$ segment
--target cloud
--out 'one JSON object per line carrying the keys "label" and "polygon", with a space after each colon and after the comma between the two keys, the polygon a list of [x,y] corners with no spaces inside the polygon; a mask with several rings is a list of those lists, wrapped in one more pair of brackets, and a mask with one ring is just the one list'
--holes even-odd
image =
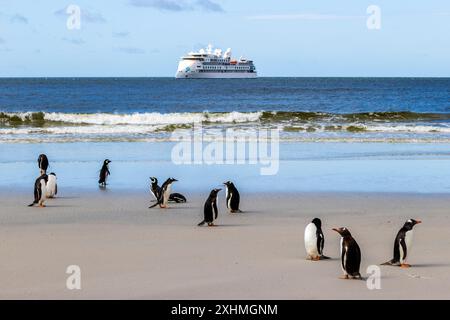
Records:
{"label": "cloud", "polygon": [[125,38],[129,37],[129,34],[131,33],[124,31],[122,32],[113,32],[112,36],[115,38]]}
{"label": "cloud", "polygon": [[16,15],[11,16],[10,21],[13,23],[19,23],[28,24],[28,19],[22,15],[18,14],[14,14]]}
{"label": "cloud", "polygon": [[[80,7],[81,16],[81,20],[82,22],[95,23],[105,23],[106,19],[98,12],[94,12],[90,11],[87,9]],[[61,8],[53,13],[57,16],[64,17],[68,17],[69,15],[66,11],[67,8]]]}
{"label": "cloud", "polygon": [[339,20],[358,19],[366,17],[361,15],[348,16],[329,14],[313,14],[308,13],[304,14],[286,14],[270,15],[266,15],[248,16],[247,19],[252,20]]}
{"label": "cloud", "polygon": [[132,47],[119,47],[114,49],[115,51],[128,54],[144,54],[145,52],[145,50],[140,48]]}
{"label": "cloud", "polygon": [[200,10],[210,12],[224,12],[223,8],[215,2],[211,0],[129,0],[130,5],[138,7],[149,7],[157,9],[163,11],[170,11],[174,12],[189,11]]}
{"label": "cloud", "polygon": [[85,41],[83,39],[79,38],[69,38],[65,37],[61,39],[64,41],[70,43],[74,45],[81,45],[85,44]]}

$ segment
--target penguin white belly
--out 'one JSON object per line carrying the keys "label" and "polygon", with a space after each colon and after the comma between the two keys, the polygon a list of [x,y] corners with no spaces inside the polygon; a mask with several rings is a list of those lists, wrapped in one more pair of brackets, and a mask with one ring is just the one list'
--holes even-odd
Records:
{"label": "penguin white belly", "polygon": [[340,243],[341,262],[341,267],[344,274],[347,275],[346,269],[345,269],[347,257],[347,251],[345,254],[343,258],[342,257],[342,253],[344,249],[343,246],[343,238],[341,238]]}
{"label": "penguin white belly", "polygon": [[46,198],[46,193],[47,193],[45,180],[43,178],[41,181],[41,196],[39,200],[39,204],[42,205],[44,202]]}
{"label": "penguin white belly", "polygon": [[164,193],[163,198],[163,205],[166,206],[167,206],[168,202],[171,192],[171,185],[168,185]]}
{"label": "penguin white belly", "polygon": [[317,229],[314,223],[310,223],[306,226],[305,230],[304,237],[305,248],[308,256],[312,258],[317,257],[319,254],[317,248],[317,238],[316,233]]}
{"label": "penguin white belly", "polygon": [[46,197],[48,198],[52,198],[55,196],[56,192],[56,177],[52,175],[49,175],[48,177],[48,181],[46,187]]}

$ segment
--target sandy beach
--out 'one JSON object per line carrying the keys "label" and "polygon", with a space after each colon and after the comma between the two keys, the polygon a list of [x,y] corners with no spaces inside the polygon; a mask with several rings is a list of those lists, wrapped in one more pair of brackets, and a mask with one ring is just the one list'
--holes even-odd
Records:
{"label": "sandy beach", "polygon": [[[114,190],[81,193],[76,190],[62,190],[59,198],[48,201],[45,209],[26,207],[32,195],[23,191],[1,190],[0,197],[2,208],[0,215],[1,299],[256,299],[448,299],[450,295],[450,239],[448,232],[450,225],[450,196],[435,194],[329,193],[258,193],[242,195],[242,207],[245,213],[231,215],[226,212],[222,193],[219,204],[218,228],[195,227],[202,217],[203,194],[189,195],[187,204],[173,204],[170,209],[148,209],[150,198],[146,192],[126,193]],[[394,236],[407,218],[420,218],[424,223],[416,227],[414,247],[410,254],[411,269],[381,266],[381,290],[368,290],[365,281],[337,279],[341,274],[339,255],[339,236],[330,228],[347,226],[361,247],[362,253],[361,273],[365,276],[368,265],[377,265],[391,258]],[[314,217],[321,218],[326,239],[324,252],[333,259],[315,262],[305,260],[303,237],[304,226]],[[81,290],[67,290],[66,285],[66,267],[77,264],[81,269]]]}

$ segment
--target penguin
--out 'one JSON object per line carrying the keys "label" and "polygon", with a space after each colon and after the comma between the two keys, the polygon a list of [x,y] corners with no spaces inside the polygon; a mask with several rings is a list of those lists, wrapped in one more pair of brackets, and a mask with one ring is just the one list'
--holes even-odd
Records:
{"label": "penguin", "polygon": [[97,182],[101,185],[99,186],[105,187],[107,179],[110,174],[109,168],[108,166],[111,161],[109,159],[105,159],[102,167],[100,171],[99,181]]}
{"label": "penguin", "polygon": [[162,208],[168,208],[168,203],[171,191],[171,187],[172,183],[178,181],[177,179],[172,178],[168,178],[162,185],[157,203],[148,208],[152,208],[158,205]]}
{"label": "penguin", "polygon": [[44,202],[46,199],[46,184],[48,180],[48,176],[45,174],[43,174],[35,180],[34,189],[34,202],[27,206],[31,207],[35,205],[35,204],[39,204],[40,207],[45,207]]}
{"label": "penguin", "polygon": [[411,266],[406,262],[407,257],[411,250],[412,243],[413,237],[413,227],[417,224],[421,223],[421,220],[408,219],[405,223],[401,229],[398,232],[394,242],[393,259],[382,264],[382,265],[386,265],[399,266],[403,268],[407,268]]}
{"label": "penguin", "polygon": [[214,220],[218,218],[217,197],[218,192],[222,189],[213,189],[211,192],[204,205],[204,220],[197,225],[201,226],[207,223],[209,227],[210,226],[214,226]]}
{"label": "penguin", "polygon": [[234,184],[230,181],[228,181],[223,184],[226,186],[226,205],[230,213],[242,212],[239,208],[240,199],[240,195],[237,189]]}
{"label": "penguin", "polygon": [[47,168],[48,170],[49,162],[47,156],[44,154],[40,154],[38,158],[38,166],[40,170],[40,173],[41,175],[46,174]]}
{"label": "penguin", "polygon": [[155,177],[150,177],[151,182],[150,189],[151,194],[155,197],[156,201],[159,199],[161,188],[158,184],[158,179]]}
{"label": "penguin", "polygon": [[49,198],[54,198],[55,195],[57,195],[57,179],[56,174],[52,172],[48,176],[48,180],[46,186],[46,197]]}
{"label": "penguin", "polygon": [[314,218],[311,223],[308,224],[305,229],[304,236],[305,247],[307,254],[307,260],[317,261],[321,259],[329,259],[329,257],[323,255],[324,242],[324,235],[321,228],[322,223],[319,218]]}
{"label": "penguin", "polygon": [[339,228],[333,228],[334,231],[338,232],[341,236],[340,248],[341,254],[341,266],[344,273],[342,279],[357,278],[362,279],[361,275],[359,271],[360,270],[361,256],[361,252],[359,247],[357,243],[347,228],[343,227]]}
{"label": "penguin", "polygon": [[171,195],[170,193],[169,200],[171,202],[182,203],[186,203],[187,201],[185,196],[179,193],[172,193]]}

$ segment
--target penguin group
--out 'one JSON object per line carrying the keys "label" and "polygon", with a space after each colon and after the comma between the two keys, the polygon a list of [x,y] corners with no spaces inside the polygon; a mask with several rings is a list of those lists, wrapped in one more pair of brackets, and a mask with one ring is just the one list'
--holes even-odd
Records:
{"label": "penguin group", "polygon": [[[361,255],[361,250],[358,244],[346,227],[341,227],[331,229],[340,235],[340,254],[341,266],[343,274],[342,279],[363,279],[360,273]],[[407,268],[411,266],[406,262],[407,256],[411,249],[413,233],[413,227],[422,221],[409,218],[398,232],[394,242],[393,255],[393,259],[380,265],[384,265],[399,266],[403,268]],[[323,254],[324,245],[325,241],[322,229],[322,223],[319,218],[315,218],[305,227],[304,238],[304,242],[307,255],[306,259],[316,261],[329,258]]]}
{"label": "penguin group", "polygon": [[[361,249],[346,226],[332,229],[340,235],[340,261],[343,274],[340,278],[347,279],[363,279],[360,272],[361,258]],[[34,200],[29,206],[39,205],[44,208],[46,199],[55,197],[58,191],[56,173],[47,174],[49,162],[45,153],[38,156],[38,164],[40,175],[34,182]],[[414,226],[421,223],[421,220],[408,219],[400,229],[395,237],[393,251],[393,258],[381,265],[399,266],[403,268],[408,268],[407,258],[411,250]],[[304,229],[304,242],[307,260],[316,261],[330,259],[324,252],[325,238],[322,229],[322,221],[318,218],[314,218]],[[160,187],[156,177],[150,177],[150,192],[156,202],[148,207],[168,208],[168,203],[187,203],[186,197],[179,193],[172,193],[172,184],[179,180],[169,177]],[[203,220],[196,225],[201,226],[206,224],[210,227],[215,226],[215,222],[218,218],[218,195],[222,188],[214,188],[210,192],[203,206]],[[240,194],[233,182],[227,181],[223,183],[226,194],[226,207],[229,213],[240,213]],[[105,159],[100,171],[98,183],[100,187],[105,188],[107,184],[107,180],[110,175],[109,165],[111,160]]]}

